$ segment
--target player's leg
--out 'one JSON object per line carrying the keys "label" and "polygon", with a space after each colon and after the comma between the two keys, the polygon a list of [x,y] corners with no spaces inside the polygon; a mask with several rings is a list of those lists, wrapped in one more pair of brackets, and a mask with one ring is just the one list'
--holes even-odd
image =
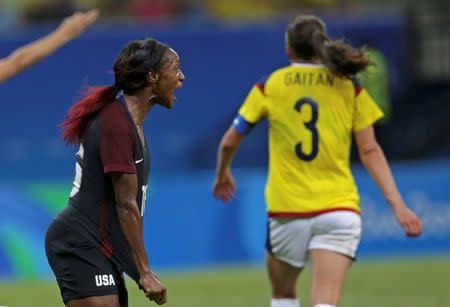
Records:
{"label": "player's leg", "polygon": [[296,290],[298,277],[305,264],[308,251],[308,246],[311,223],[309,219],[279,218],[269,218],[266,245],[266,257],[267,269],[272,291],[271,307],[300,307],[300,301],[297,297]]}
{"label": "player's leg", "polygon": [[353,212],[345,211],[337,211],[320,215],[314,218],[312,229],[313,234],[309,246],[312,263],[312,276],[311,305],[315,307],[334,307],[338,304],[342,287],[349,267],[355,256],[356,250],[360,241],[361,233],[361,219],[359,215]]}
{"label": "player's leg", "polygon": [[312,278],[311,301],[311,305],[315,307],[320,306],[323,304],[328,304],[324,306],[337,306],[340,296],[341,291],[347,271],[352,260],[347,256],[329,250],[313,249],[311,250],[312,268]]}
{"label": "player's leg", "polygon": [[79,299],[75,299],[69,300],[66,304],[67,307],[120,307],[118,295],[107,295],[103,296],[100,296],[90,297]]}
{"label": "player's leg", "polygon": [[272,291],[271,307],[299,307],[299,300],[296,294],[296,286],[298,277],[302,269],[292,266],[285,262],[276,259],[273,255],[266,251],[266,261],[267,269]]}

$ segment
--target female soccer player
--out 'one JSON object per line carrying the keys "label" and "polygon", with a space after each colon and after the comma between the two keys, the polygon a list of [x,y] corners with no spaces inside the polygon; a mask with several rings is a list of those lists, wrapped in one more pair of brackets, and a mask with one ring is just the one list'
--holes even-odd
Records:
{"label": "female soccer player", "polygon": [[405,204],[397,188],[383,152],[375,138],[373,124],[384,115],[355,78],[358,73],[365,70],[370,63],[363,51],[352,47],[342,41],[331,40],[327,35],[324,22],[315,16],[300,15],[286,29],[286,53],[292,64],[275,71],[254,85],[232,125],[222,138],[218,151],[218,158],[213,193],[216,197],[226,202],[232,198],[236,190],[230,167],[233,156],[244,137],[264,116],[269,121],[269,170],[265,193],[269,218],[266,248],[267,268],[272,290],[271,307],[299,307],[300,303],[296,295],[296,281],[309,256],[312,261],[312,284],[311,305],[317,307],[330,307],[337,306],[344,278],[358,246],[361,234],[361,222],[358,192],[351,173],[349,158],[352,133],[355,137],[361,160],[387,199],[398,222],[408,236],[419,236],[422,230],[421,221]]}
{"label": "female soccer player", "polygon": [[2,83],[46,57],[58,49],[65,44],[77,37],[90,25],[98,18],[98,10],[94,9],[87,12],[77,12],[63,21],[56,30],[44,37],[38,40],[23,46],[15,50],[7,57],[0,59],[0,83]]}
{"label": "female soccer player", "polygon": [[148,147],[143,131],[144,120],[149,111],[158,104],[171,109],[175,101],[174,91],[182,86],[184,78],[177,53],[164,44],[152,39],[131,42],[121,51],[114,64],[115,83],[111,86],[94,88],[71,108],[63,124],[63,136],[67,143],[80,145],[76,157],[76,168],[68,205],[55,219],[47,231],[45,244],[48,260],[58,282],[64,303],[71,307],[127,306],[127,293],[123,277],[123,271],[136,281],[147,297],[159,304],[164,304],[167,300],[165,287],[150,268],[143,240],[143,220],[150,163]]}

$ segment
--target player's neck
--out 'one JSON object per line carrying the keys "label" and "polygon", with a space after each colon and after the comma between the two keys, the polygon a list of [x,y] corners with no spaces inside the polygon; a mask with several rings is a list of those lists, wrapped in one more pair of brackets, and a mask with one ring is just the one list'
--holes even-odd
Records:
{"label": "player's neck", "polygon": [[142,126],[146,116],[153,106],[149,101],[148,95],[143,91],[141,92],[137,92],[132,95],[124,94],[124,97],[128,107],[130,113],[134,121],[137,126]]}
{"label": "player's neck", "polygon": [[291,62],[294,62],[292,63],[307,64],[323,64],[319,57],[313,57],[312,59],[306,60],[298,58]]}

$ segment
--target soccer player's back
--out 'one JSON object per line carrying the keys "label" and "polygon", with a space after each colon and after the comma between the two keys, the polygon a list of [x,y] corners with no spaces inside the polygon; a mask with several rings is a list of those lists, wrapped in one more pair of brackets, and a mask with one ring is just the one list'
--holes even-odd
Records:
{"label": "soccer player's back", "polygon": [[[297,216],[311,216],[327,210],[344,209],[359,211],[357,191],[349,167],[349,158],[352,130],[367,126],[383,115],[357,81],[336,77],[325,65],[316,64],[294,63],[274,72],[255,85],[240,111],[240,116],[251,122],[258,119],[263,114],[267,117],[270,125],[269,136],[269,174],[266,191],[267,204],[270,215]],[[362,103],[366,104],[363,109],[357,106]]]}

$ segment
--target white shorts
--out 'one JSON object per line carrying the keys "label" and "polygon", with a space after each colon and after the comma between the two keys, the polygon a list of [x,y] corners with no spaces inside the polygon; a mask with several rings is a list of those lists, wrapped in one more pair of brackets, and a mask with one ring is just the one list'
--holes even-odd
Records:
{"label": "white shorts", "polygon": [[337,252],[348,256],[354,258],[358,246],[361,238],[361,218],[359,214],[349,211],[335,211],[308,218],[297,218],[269,217],[266,249],[278,259],[298,268],[305,266],[310,249],[323,249]]}

